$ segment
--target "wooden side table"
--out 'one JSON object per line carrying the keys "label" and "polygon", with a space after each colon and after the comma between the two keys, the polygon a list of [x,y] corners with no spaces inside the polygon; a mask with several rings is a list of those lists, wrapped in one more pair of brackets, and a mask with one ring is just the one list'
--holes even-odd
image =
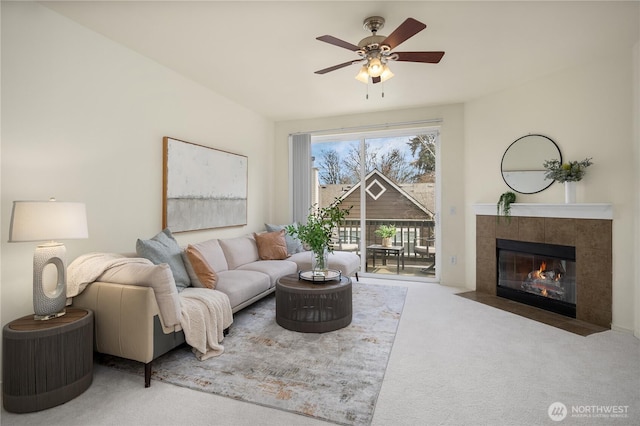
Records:
{"label": "wooden side table", "polygon": [[34,320],[32,314],[10,322],[3,329],[3,405],[7,411],[17,413],[39,411],[59,405],[72,399],[84,392],[92,384],[93,374],[93,311],[68,307],[66,315],[53,319],[44,321]]}

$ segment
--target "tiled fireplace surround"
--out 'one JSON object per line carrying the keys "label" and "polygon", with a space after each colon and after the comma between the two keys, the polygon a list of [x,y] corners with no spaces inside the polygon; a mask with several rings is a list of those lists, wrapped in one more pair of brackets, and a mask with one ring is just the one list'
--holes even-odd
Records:
{"label": "tiled fireplace surround", "polygon": [[487,208],[476,210],[476,292],[495,296],[497,279],[496,239],[501,239],[572,246],[576,247],[576,319],[603,327],[610,328],[612,317],[612,220],[608,219],[516,216],[512,216],[510,221],[487,213]]}

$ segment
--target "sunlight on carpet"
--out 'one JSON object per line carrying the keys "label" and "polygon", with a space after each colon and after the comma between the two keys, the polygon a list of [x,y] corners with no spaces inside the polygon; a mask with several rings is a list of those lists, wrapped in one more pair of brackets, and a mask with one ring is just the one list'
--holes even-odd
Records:
{"label": "sunlight on carpet", "polygon": [[[382,383],[408,290],[404,287],[353,283],[353,319],[351,325],[339,330],[322,334],[293,332],[280,327],[275,321],[275,299],[272,295],[235,314],[230,333],[223,342],[226,352],[219,357],[199,362],[187,346],[180,347],[154,361],[152,379],[308,416],[341,424],[370,424]],[[110,356],[100,356],[100,362],[111,367],[142,375],[142,364]]]}

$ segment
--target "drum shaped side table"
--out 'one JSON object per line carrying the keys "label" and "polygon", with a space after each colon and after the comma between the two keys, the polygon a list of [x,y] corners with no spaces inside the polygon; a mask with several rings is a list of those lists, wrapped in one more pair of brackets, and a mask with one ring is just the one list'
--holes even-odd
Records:
{"label": "drum shaped side table", "polygon": [[59,405],[72,399],[84,392],[92,384],[93,374],[93,311],[68,307],[66,315],[50,320],[34,320],[32,314],[10,322],[3,329],[3,405],[8,412],[23,413],[43,410]]}
{"label": "drum shaped side table", "polygon": [[342,276],[340,280],[321,282],[312,282],[299,279],[297,274],[280,277],[276,283],[276,321],[280,326],[293,331],[312,333],[320,333],[337,330],[350,324],[352,319],[352,284],[350,278]]}

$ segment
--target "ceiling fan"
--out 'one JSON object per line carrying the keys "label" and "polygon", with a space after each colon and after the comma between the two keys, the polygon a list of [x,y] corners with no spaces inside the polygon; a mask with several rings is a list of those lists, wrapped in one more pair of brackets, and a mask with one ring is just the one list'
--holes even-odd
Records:
{"label": "ceiling fan", "polygon": [[439,63],[445,52],[441,51],[427,52],[390,52],[396,47],[419,32],[426,28],[426,25],[412,18],[408,18],[388,36],[377,35],[378,30],[383,29],[385,18],[378,16],[373,16],[365,19],[363,25],[366,30],[371,31],[372,35],[364,38],[356,45],[350,43],[329,35],[320,36],[315,39],[353,51],[359,55],[360,59],[350,61],[329,67],[315,72],[317,74],[323,74],[361,62],[362,66],[356,78],[363,83],[368,83],[370,77],[373,84],[388,80],[394,75],[386,64],[390,61],[398,61],[428,63]]}

